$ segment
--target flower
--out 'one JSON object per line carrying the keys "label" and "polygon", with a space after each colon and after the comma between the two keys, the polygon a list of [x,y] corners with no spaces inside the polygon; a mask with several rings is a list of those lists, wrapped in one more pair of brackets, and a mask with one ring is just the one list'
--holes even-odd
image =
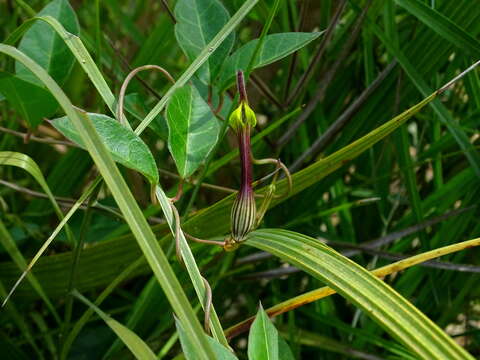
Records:
{"label": "flower", "polygon": [[232,112],[229,118],[230,125],[237,134],[241,166],[241,181],[240,188],[231,210],[231,237],[226,240],[225,250],[231,250],[236,248],[237,244],[245,240],[248,233],[254,229],[256,221],[256,205],[252,183],[253,174],[250,135],[251,128],[256,125],[256,117],[254,111],[249,107],[243,77],[243,73],[239,71],[237,77],[237,81],[240,98],[240,104],[236,110]]}

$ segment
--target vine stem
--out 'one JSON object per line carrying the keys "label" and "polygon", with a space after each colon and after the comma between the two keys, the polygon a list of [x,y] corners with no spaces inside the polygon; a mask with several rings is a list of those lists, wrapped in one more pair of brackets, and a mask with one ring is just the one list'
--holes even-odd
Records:
{"label": "vine stem", "polygon": [[146,70],[155,70],[159,71],[173,84],[175,84],[175,81],[168,71],[161,67],[157,65],[145,65],[136,68],[131,71],[127,76],[122,84],[119,95],[118,102],[117,111],[116,115],[119,122],[124,126],[125,126],[131,130],[133,130],[129,123],[125,118],[123,109],[124,107],[124,99],[126,90],[130,82],[135,75],[140,72]]}

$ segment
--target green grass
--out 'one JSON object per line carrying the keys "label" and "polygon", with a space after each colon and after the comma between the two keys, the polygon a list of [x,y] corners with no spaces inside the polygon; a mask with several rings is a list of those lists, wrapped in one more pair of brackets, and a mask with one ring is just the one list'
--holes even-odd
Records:
{"label": "green grass", "polygon": [[[434,359],[470,359],[480,357],[478,206],[480,171],[480,74],[475,68],[446,89],[434,92],[480,59],[480,8],[477,0],[446,0],[344,1],[302,1],[145,0],[134,2],[112,0],[82,1],[0,1],[0,272],[0,299],[9,301],[0,310],[0,352],[12,359],[104,359],[161,358],[247,359],[249,354],[269,354],[269,359]],[[288,167],[293,166],[293,190],[288,197],[274,198],[261,226],[235,252],[225,252],[220,247],[190,242],[184,232],[202,239],[222,241],[230,230],[230,210],[240,182],[240,164],[235,138],[226,121],[239,100],[232,79],[231,70],[246,70],[249,101],[259,123],[252,133],[252,152],[255,158],[280,158]],[[133,68],[151,64],[162,67],[176,79],[174,86],[157,72],[142,71],[130,82],[125,99],[125,116],[131,127],[109,126],[98,113],[117,120],[117,96],[126,77]],[[260,305],[274,318],[274,328],[263,314],[249,337],[248,328]],[[47,120],[68,116],[67,139]],[[269,179],[255,185],[258,207],[268,189]],[[254,167],[254,181],[268,175],[275,166]],[[181,191],[175,206],[182,217],[177,225],[169,200]],[[195,89],[195,96],[179,98],[177,89]],[[275,192],[285,193],[287,181],[280,177]],[[184,264],[175,255],[176,232]],[[165,111],[172,97],[178,102],[175,111]],[[208,312],[208,288],[202,276],[212,289],[212,306]],[[25,84],[33,78],[18,62],[37,75],[35,84]],[[25,89],[35,91],[44,102],[40,104]],[[206,310],[209,316],[207,333],[202,327]],[[77,18],[81,32],[73,34]],[[30,262],[32,271],[22,274]],[[328,30],[337,15],[337,25]]]}

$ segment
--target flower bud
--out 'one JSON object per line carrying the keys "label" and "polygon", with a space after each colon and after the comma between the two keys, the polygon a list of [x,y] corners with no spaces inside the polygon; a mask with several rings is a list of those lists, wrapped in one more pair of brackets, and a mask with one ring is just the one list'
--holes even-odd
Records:
{"label": "flower bud", "polygon": [[237,133],[243,129],[247,126],[254,127],[256,126],[256,116],[254,112],[245,101],[241,101],[240,105],[233,111],[229,118],[229,124]]}

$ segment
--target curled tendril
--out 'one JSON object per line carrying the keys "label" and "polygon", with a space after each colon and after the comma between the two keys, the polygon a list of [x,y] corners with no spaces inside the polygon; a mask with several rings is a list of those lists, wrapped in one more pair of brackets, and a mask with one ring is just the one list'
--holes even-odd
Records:
{"label": "curled tendril", "polygon": [[123,109],[124,107],[124,101],[125,93],[129,83],[135,75],[139,72],[146,70],[155,70],[160,71],[172,84],[176,83],[174,79],[167,70],[157,65],[145,65],[136,68],[131,71],[127,76],[122,84],[119,95],[118,102],[117,111],[116,115],[118,120],[122,125],[127,127],[131,129],[131,126],[125,118]]}

